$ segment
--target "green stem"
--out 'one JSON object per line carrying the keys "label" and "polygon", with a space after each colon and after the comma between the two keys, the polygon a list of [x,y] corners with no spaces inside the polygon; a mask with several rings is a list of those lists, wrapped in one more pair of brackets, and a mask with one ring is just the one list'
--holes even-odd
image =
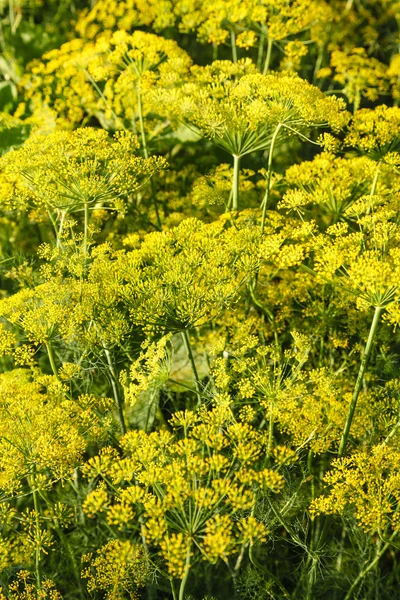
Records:
{"label": "green stem", "polygon": [[148,151],[147,143],[144,126],[143,111],[142,105],[141,88],[141,80],[139,77],[137,87],[137,97],[138,113],[140,129],[141,137],[142,141],[143,151],[144,158],[148,159],[149,156]]}
{"label": "green stem", "polygon": [[277,520],[291,537],[292,539],[297,545],[305,550],[309,557],[316,558],[316,554],[309,550],[304,542],[298,536],[296,531],[291,528],[291,527],[284,518],[282,514],[276,508],[273,501],[272,502],[267,494],[266,498],[269,505]]}
{"label": "green stem", "polygon": [[267,50],[266,57],[263,70],[263,75],[266,75],[268,72],[270,64],[272,52],[272,47],[273,41],[269,37],[267,44]]}
{"label": "green stem", "polygon": [[258,48],[257,64],[257,68],[260,72],[261,71],[261,67],[263,54],[264,50],[265,37],[266,36],[262,35],[260,36],[260,40]]}
{"label": "green stem", "polygon": [[47,209],[47,213],[52,224],[54,230],[56,241],[58,241],[58,234],[59,228],[58,230],[57,224],[55,220],[51,214],[50,210]]}
{"label": "green stem", "polygon": [[77,561],[70,543],[62,529],[57,527],[56,530],[62,544],[66,550],[70,560],[71,565],[74,575],[79,591],[80,597],[84,599],[84,595],[80,573]]}
{"label": "green stem", "polygon": [[380,162],[379,160],[377,167],[374,178],[372,184],[370,192],[370,196],[371,196],[375,195],[377,184],[380,172]]}
{"label": "green stem", "polygon": [[59,376],[55,360],[54,350],[52,345],[50,341],[47,341],[45,344],[50,364],[52,370],[54,375],[59,382],[61,382],[60,376]]}
{"label": "green stem", "polygon": [[173,599],[174,600],[178,600],[178,598],[175,587],[174,583],[172,578],[170,579],[170,583]]}
{"label": "green stem", "polygon": [[259,301],[255,295],[254,289],[250,283],[249,290],[251,298],[255,306],[257,306],[267,317],[273,327],[274,339],[276,347],[278,351],[280,347],[279,342],[278,332],[275,318],[273,314],[264,304]]}
{"label": "green stem", "polygon": [[347,1],[343,15],[346,15],[351,9],[353,5],[354,1],[355,0],[347,0]]}
{"label": "green stem", "polygon": [[380,550],[376,555],[374,559],[370,562],[368,566],[362,570],[354,581],[346,595],[344,600],[350,600],[353,593],[359,584],[366,575],[376,566],[380,559],[383,555],[388,549],[390,547],[391,543],[398,533],[396,530],[389,539],[389,540]]}
{"label": "green stem", "polygon": [[231,39],[232,55],[232,59],[235,64],[238,60],[236,42],[236,36],[234,31],[232,28],[231,33]]}
{"label": "green stem", "polygon": [[314,68],[313,77],[313,84],[316,85],[317,83],[317,75],[321,67],[322,62],[324,53],[325,47],[324,45],[318,47],[318,53],[316,63]]}
{"label": "green stem", "polygon": [[186,559],[184,576],[183,577],[181,581],[179,592],[179,596],[178,600],[184,600],[184,593],[190,570],[190,562],[191,550],[191,546],[190,542],[188,542],[187,547]]}
{"label": "green stem", "polygon": [[283,124],[279,123],[276,128],[273,135],[269,152],[268,163],[267,179],[266,188],[265,194],[262,203],[262,210],[263,208],[261,227],[261,234],[263,233],[265,224],[266,212],[268,204],[270,193],[271,180],[272,168],[272,164],[274,148],[279,132]]}
{"label": "green stem", "polygon": [[274,423],[274,419],[273,404],[274,403],[270,402],[270,413],[269,418],[268,439],[268,443],[266,453],[266,458],[269,463],[270,460],[270,456],[272,448],[273,437]]}
{"label": "green stem", "polygon": [[[379,321],[380,315],[383,309],[382,307],[375,307],[374,317],[373,317],[367,342],[362,358],[359,371],[353,393],[351,402],[349,408],[345,425],[341,438],[338,453],[338,457],[340,458],[344,456],[345,451],[352,422],[363,380],[370,355],[375,335]],[[318,542],[316,550],[318,552],[324,545],[329,532],[331,529],[331,519],[329,515],[327,515]]]}
{"label": "green stem", "polygon": [[284,587],[278,578],[270,571],[259,562],[254,555],[253,548],[254,550],[254,544],[250,544],[249,549],[249,558],[254,567],[264,574],[268,579],[268,580],[272,580],[275,585],[279,588],[282,593],[284,598],[290,598],[288,591]]}
{"label": "green stem", "polygon": [[88,236],[89,214],[89,206],[87,202],[85,202],[84,205],[84,230],[83,247],[83,251],[85,264],[85,268],[86,270],[86,265],[88,246]]}
{"label": "green stem", "polygon": [[123,412],[123,403],[119,393],[118,386],[118,378],[116,374],[109,350],[108,350],[103,342],[103,346],[108,366],[110,377],[111,384],[113,391],[114,399],[118,410],[118,414],[121,428],[122,434],[125,434],[127,430]]}
{"label": "green stem", "polygon": [[186,330],[182,330],[182,336],[184,344],[189,360],[191,364],[192,371],[195,379],[197,393],[198,401],[199,406],[201,402],[201,388],[200,381],[193,354],[190,343],[189,336]]}
{"label": "green stem", "polygon": [[65,210],[61,212],[59,228],[58,227],[56,246],[58,247],[56,248],[60,248],[62,246],[61,239],[62,232],[63,230],[64,222],[66,214],[67,211]]}
{"label": "green stem", "polygon": [[40,538],[40,527],[39,518],[40,512],[39,499],[38,494],[34,486],[33,482],[31,482],[31,487],[33,498],[35,514],[36,543],[35,546],[35,568],[36,582],[38,590],[42,590],[41,562],[40,564],[40,547],[38,546],[38,542]]}
{"label": "green stem", "polygon": [[353,105],[353,115],[358,111],[360,106],[361,100],[361,96],[359,91],[357,91],[355,97]]}
{"label": "green stem", "polygon": [[[140,131],[143,149],[143,154],[145,159],[149,159],[149,155],[144,124],[143,111],[141,91],[141,79],[139,76],[137,87],[137,98],[138,112]],[[156,216],[158,226],[161,230],[161,221],[159,213],[158,206],[155,193],[153,180],[151,178],[150,182],[151,188],[151,194]]]}
{"label": "green stem", "polygon": [[354,414],[366,369],[370,355],[375,335],[379,321],[380,315],[383,309],[382,307],[376,307],[371,325],[367,343],[362,358],[358,375],[354,389],[352,398],[348,412],[346,422],[341,439],[338,452],[338,456],[341,457],[344,455],[349,434]]}
{"label": "green stem", "polygon": [[216,61],[218,57],[218,44],[217,46],[216,42],[213,42],[212,59],[214,61]]}
{"label": "green stem", "polygon": [[232,206],[233,210],[239,210],[239,193],[240,171],[240,156],[233,155],[234,165],[232,185]]}

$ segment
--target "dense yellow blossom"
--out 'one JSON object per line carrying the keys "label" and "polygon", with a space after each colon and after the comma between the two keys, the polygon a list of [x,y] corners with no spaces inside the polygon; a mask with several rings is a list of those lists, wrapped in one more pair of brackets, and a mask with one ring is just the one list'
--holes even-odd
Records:
{"label": "dense yellow blossom", "polygon": [[[91,516],[104,513],[110,523],[115,523],[115,515],[127,515],[126,509],[131,506],[143,514],[142,533],[150,546],[159,546],[171,575],[182,579],[191,562],[200,556],[214,564],[218,559],[226,560],[230,554],[239,552],[241,547],[265,538],[267,528],[255,518],[242,519],[241,511],[254,509],[257,489],[270,490],[276,494],[283,488],[283,478],[277,471],[256,467],[261,461],[266,441],[264,433],[247,423],[236,420],[229,406],[217,406],[208,412],[201,408],[196,413],[184,412],[175,414],[169,423],[174,427],[174,432],[161,431],[148,434],[142,431],[130,431],[120,441],[125,455],[107,465],[101,472],[105,485],[118,486],[118,496],[111,507],[103,483],[86,498],[84,509]],[[83,469],[88,476],[95,476],[95,459],[91,459]],[[120,521],[133,530],[137,528],[134,519],[126,520],[126,516]]]}
{"label": "dense yellow blossom", "polygon": [[400,13],[398,0],[99,0],[95,2],[0,0],[0,281],[0,600],[123,599],[298,598],[308,600],[396,597],[398,580],[399,490],[400,160]]}

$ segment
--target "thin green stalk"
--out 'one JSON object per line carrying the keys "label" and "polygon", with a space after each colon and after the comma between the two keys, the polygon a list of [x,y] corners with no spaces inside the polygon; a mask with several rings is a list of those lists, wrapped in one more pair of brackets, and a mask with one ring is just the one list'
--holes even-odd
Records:
{"label": "thin green stalk", "polygon": [[60,375],[59,377],[58,371],[55,360],[54,350],[52,345],[50,341],[47,341],[45,344],[50,364],[52,370],[54,375],[59,382],[61,382]]}
{"label": "thin green stalk", "polygon": [[258,561],[254,555],[253,551],[254,547],[254,544],[250,544],[249,549],[249,559],[253,566],[261,572],[279,588],[282,593],[284,598],[291,598],[288,592],[278,578]]}
{"label": "thin green stalk", "polygon": [[353,116],[359,109],[361,101],[361,97],[360,92],[357,91],[354,99],[353,106]]}
{"label": "thin green stalk", "polygon": [[68,539],[67,538],[62,529],[57,527],[56,530],[62,544],[65,548],[70,560],[75,579],[79,590],[79,594],[81,598],[84,598],[84,593],[82,585],[81,577],[80,576],[80,572],[77,561]]}
{"label": "thin green stalk", "polygon": [[[137,87],[137,97],[138,113],[141,137],[143,149],[143,154],[145,159],[149,159],[149,155],[144,124],[143,111],[141,91],[141,80],[139,76]],[[150,182],[152,199],[156,215],[158,227],[161,228],[162,225],[159,213],[158,206],[155,193],[153,180],[151,178]]]}
{"label": "thin green stalk", "polygon": [[58,240],[58,234],[59,228],[58,230],[57,224],[55,220],[51,214],[50,210],[47,210],[47,213],[52,224],[54,231],[56,240]]}
{"label": "thin green stalk", "polygon": [[233,210],[239,210],[239,193],[240,171],[240,156],[234,155],[233,154],[234,166],[232,184],[232,206]]}
{"label": "thin green stalk", "polygon": [[183,577],[181,581],[178,600],[184,600],[184,594],[190,570],[190,562],[191,550],[191,546],[190,542],[188,542],[187,547],[186,559],[184,576]]}
{"label": "thin green stalk", "polygon": [[201,388],[200,381],[193,354],[190,343],[189,337],[187,331],[183,329],[182,336],[184,344],[189,360],[191,364],[192,371],[195,379],[197,393],[198,401],[199,406],[201,402]]}
{"label": "thin green stalk", "polygon": [[272,46],[273,42],[272,39],[268,38],[267,47],[266,59],[265,60],[263,70],[263,75],[265,75],[268,73],[271,59],[272,51]]}
{"label": "thin green stalk", "polygon": [[370,196],[371,196],[375,195],[376,191],[377,184],[380,172],[380,168],[381,164],[379,160],[377,167],[374,178],[372,184],[370,192]]}
{"label": "thin green stalk", "polygon": [[235,64],[238,60],[236,43],[236,35],[233,29],[231,31],[231,38],[232,56],[232,60]]}
{"label": "thin green stalk", "polygon": [[62,232],[63,230],[64,222],[67,211],[65,210],[61,212],[59,228],[58,228],[56,245],[58,248],[62,246],[61,239]]}
{"label": "thin green stalk", "polygon": [[341,439],[338,452],[338,456],[341,457],[344,455],[349,434],[362,383],[370,355],[379,320],[383,308],[379,306],[375,308],[374,316],[372,321],[366,346],[362,358],[358,375],[354,389],[352,398],[348,412],[346,422]]}
{"label": "thin green stalk", "polygon": [[[84,72],[87,77],[89,81],[101,98],[107,108],[112,114],[117,125],[118,122],[118,126],[122,127],[123,130],[126,131],[126,127],[125,127],[123,122],[118,116],[115,112],[111,104],[110,104],[102,91],[90,74],[85,68]],[[91,114],[87,117],[90,118]]]}
{"label": "thin green stalk", "polygon": [[272,166],[273,154],[276,141],[282,125],[283,124],[279,123],[276,128],[273,135],[269,152],[268,163],[267,177],[266,190],[262,203],[262,210],[263,208],[261,227],[261,234],[263,233],[265,224],[266,212],[268,204],[270,193]]}
{"label": "thin green stalk", "polygon": [[355,0],[347,0],[347,1],[344,12],[343,14],[346,15],[351,9],[353,5],[354,1]]}
{"label": "thin green stalk", "polygon": [[[346,421],[339,446],[338,455],[339,458],[343,457],[344,455],[353,418],[366,369],[370,355],[380,316],[383,309],[382,307],[375,307],[374,317],[373,317],[367,342],[362,358],[357,378],[348,412]],[[331,527],[331,519],[329,514],[325,519],[316,549],[317,552],[323,547]]]}
{"label": "thin green stalk", "polygon": [[170,583],[173,599],[174,600],[178,600],[178,598],[174,583],[172,578],[170,579]]}
{"label": "thin green stalk", "polygon": [[123,412],[123,403],[119,393],[118,386],[118,378],[116,374],[109,350],[107,348],[103,342],[103,346],[107,362],[109,372],[110,376],[111,385],[113,390],[114,399],[118,410],[118,414],[122,433],[125,434],[127,430]]}
{"label": "thin green stalk", "polygon": [[386,445],[395,434],[400,427],[400,421],[398,421],[391,431],[382,443],[382,445]]}
{"label": "thin green stalk", "polygon": [[317,75],[321,67],[323,59],[325,47],[324,45],[318,47],[318,53],[316,63],[314,68],[313,77],[313,84],[316,85],[317,81]]}
{"label": "thin green stalk", "polygon": [[263,56],[265,40],[265,36],[261,34],[260,39],[260,40],[258,48],[257,64],[257,68],[260,72],[261,70],[262,58]]}
{"label": "thin green stalk", "polygon": [[85,265],[86,265],[88,246],[88,237],[89,215],[89,206],[87,202],[85,202],[84,205],[84,229],[83,246],[83,250]]}
{"label": "thin green stalk", "polygon": [[41,572],[40,553],[40,549],[38,545],[38,541],[40,538],[40,526],[39,519],[40,509],[38,493],[34,487],[33,482],[31,482],[31,487],[33,498],[35,514],[36,543],[35,552],[35,569],[36,583],[38,590],[42,590],[42,577]]}
{"label": "thin green stalk", "polygon": [[144,158],[148,159],[149,156],[148,151],[147,143],[144,126],[143,111],[142,105],[141,88],[141,80],[139,77],[137,85],[137,95],[138,115],[139,119],[140,129],[143,151]]}
{"label": "thin green stalk", "polygon": [[214,62],[215,61],[216,61],[218,57],[218,46],[216,42],[213,42],[212,58]]}
{"label": "thin green stalk", "polygon": [[316,557],[314,553],[308,549],[305,543],[301,540],[297,534],[286,521],[282,515],[275,506],[273,500],[272,502],[267,494],[266,498],[269,505],[277,520],[291,537],[294,542],[300,547],[304,549],[308,556],[315,559]]}
{"label": "thin green stalk", "polygon": [[272,447],[273,437],[274,423],[274,419],[273,404],[274,403],[270,402],[270,413],[269,417],[268,438],[268,443],[266,453],[266,458],[269,463]]}
{"label": "thin green stalk", "polygon": [[380,559],[389,548],[393,539],[397,536],[398,532],[396,530],[389,539],[389,540],[380,550],[376,555],[374,559],[362,570],[354,581],[346,595],[344,600],[350,600],[354,592],[360,583],[364,578],[378,563]]}

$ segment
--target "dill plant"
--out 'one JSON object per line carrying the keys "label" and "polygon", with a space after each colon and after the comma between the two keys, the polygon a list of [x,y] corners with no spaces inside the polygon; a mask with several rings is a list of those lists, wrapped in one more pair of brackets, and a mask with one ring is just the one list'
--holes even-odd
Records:
{"label": "dill plant", "polygon": [[398,5],[387,0],[352,1],[190,0],[100,0],[90,7],[82,2],[1,2],[0,164],[0,600],[127,599],[215,600],[397,598],[400,579],[398,560],[400,437],[399,327],[400,317],[400,203]]}

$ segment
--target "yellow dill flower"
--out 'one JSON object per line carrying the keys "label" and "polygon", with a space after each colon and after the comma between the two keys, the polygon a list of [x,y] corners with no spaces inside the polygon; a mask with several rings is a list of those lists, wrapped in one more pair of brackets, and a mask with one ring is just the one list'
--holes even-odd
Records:
{"label": "yellow dill flower", "polygon": [[216,563],[219,559],[226,560],[231,553],[234,546],[233,528],[233,524],[228,515],[222,515],[218,514],[206,522],[205,533],[202,544],[205,557],[210,563]]}
{"label": "yellow dill flower", "polygon": [[24,89],[24,93],[26,101],[32,101],[37,112],[48,106],[55,112],[57,124],[66,129],[70,129],[75,125],[82,122],[86,115],[100,114],[106,110],[107,106],[104,100],[97,92],[86,72],[90,62],[95,60],[98,49],[95,43],[76,38],[64,44],[58,49],[52,50],[44,55],[41,60],[37,59],[31,62],[21,81],[21,85]]}
{"label": "yellow dill flower", "polygon": [[230,153],[239,157],[252,152],[270,147],[272,134],[277,126],[281,125],[288,135],[306,132],[309,127],[318,127],[329,126],[335,130],[339,130],[347,124],[349,118],[344,102],[333,97],[327,97],[317,88],[296,76],[271,74],[265,76],[254,73],[254,67],[251,62],[244,60],[237,63],[226,61],[217,61],[206,67],[192,67],[193,81],[186,84],[176,91],[168,93],[160,92],[160,99],[168,104],[168,109],[179,118],[194,126],[205,136]]}
{"label": "yellow dill flower", "polygon": [[0,381],[1,440],[0,445],[0,488],[7,493],[20,493],[25,486],[24,479],[27,474],[40,480],[42,474],[44,481],[40,485],[47,486],[58,480],[69,479],[74,468],[81,464],[83,455],[90,440],[102,435],[99,416],[96,416],[97,408],[90,410],[83,397],[82,404],[61,398],[52,398],[50,393],[43,393],[41,384],[30,380],[29,371],[20,369],[1,374]]}
{"label": "yellow dill flower", "polygon": [[330,281],[336,285],[338,290],[354,299],[358,308],[363,310],[370,306],[385,308],[399,300],[398,282],[400,263],[400,249],[398,245],[397,225],[394,221],[396,213],[383,207],[380,211],[365,215],[360,221],[362,232],[347,233],[347,226],[341,227],[331,226],[327,231],[327,235],[320,238],[317,243],[318,247],[315,257],[315,270],[326,280]]}
{"label": "yellow dill flower", "polygon": [[225,307],[230,306],[237,298],[239,290],[250,274],[246,272],[243,258],[250,252],[243,241],[241,245],[234,232],[224,229],[223,221],[206,224],[192,218],[184,221],[175,228],[168,231],[147,234],[140,248],[120,257],[120,271],[122,278],[121,297],[128,308],[133,321],[145,327],[147,331],[178,332],[208,322]]}
{"label": "yellow dill flower", "polygon": [[385,155],[390,152],[398,150],[398,145],[400,126],[400,108],[396,107],[389,107],[385,105],[381,105],[373,109],[360,109],[354,116],[345,139],[345,145],[356,147],[369,155],[376,160],[384,159]]}
{"label": "yellow dill flower", "polygon": [[[89,460],[83,471],[86,476],[93,478],[100,474],[104,480],[87,497],[83,508],[88,515],[106,519],[107,523],[130,530],[140,530],[148,543],[159,548],[170,575],[184,579],[195,560],[202,557],[213,563],[239,552],[244,547],[264,538],[266,528],[254,517],[242,518],[243,511],[254,509],[258,491],[279,492],[284,486],[284,478],[274,470],[263,468],[263,458],[266,441],[264,433],[250,423],[237,421],[228,405],[218,405],[208,410],[202,407],[193,414],[187,411],[175,414],[168,424],[173,427],[172,431],[130,431],[119,440],[125,456],[118,458],[109,450],[105,461],[102,454]],[[139,524],[133,514],[143,515]]]}
{"label": "yellow dill flower", "polygon": [[147,552],[139,545],[127,540],[112,540],[97,550],[95,554],[85,554],[82,562],[87,565],[82,572],[82,577],[87,580],[87,587],[89,592],[103,592],[106,599],[111,600],[123,599],[128,592],[131,598],[139,598],[138,588],[143,587],[150,572],[150,566]]}
{"label": "yellow dill flower", "polygon": [[349,101],[354,104],[354,111],[358,110],[361,102],[361,98],[365,97],[372,102],[376,101],[380,94],[387,92],[388,86],[387,66],[376,59],[368,55],[365,48],[352,48],[349,52],[334,50],[331,56],[331,65],[334,70],[334,75],[333,79],[343,85],[343,91]]}
{"label": "yellow dill flower", "polygon": [[319,497],[312,502],[310,509],[312,514],[341,514],[348,505],[354,507],[356,517],[361,528],[372,534],[387,530],[398,530],[400,523],[397,513],[399,508],[399,496],[398,492],[400,456],[398,450],[385,444],[381,444],[364,451],[358,451],[348,458],[336,459],[332,462],[332,470],[328,471],[324,478],[324,482],[329,487],[327,495]]}
{"label": "yellow dill flower", "polygon": [[[292,188],[287,191],[279,202],[277,207],[303,215],[307,212],[311,216],[315,216],[311,206],[316,205],[326,213],[329,219],[328,224],[338,220],[349,214],[346,210],[355,202],[370,191],[373,185],[377,167],[375,161],[366,157],[342,158],[328,152],[324,152],[315,157],[313,161],[304,161],[287,169],[285,178]],[[386,170],[384,179],[381,175],[379,185],[375,185],[373,191],[380,194],[388,193],[387,177],[395,183],[393,176]]]}
{"label": "yellow dill flower", "polygon": [[173,26],[175,22],[175,18],[173,9],[175,4],[169,0],[147,0],[143,1],[133,0],[99,0],[93,7],[85,9],[81,11],[77,22],[76,29],[82,37],[89,39],[95,38],[99,32],[106,30],[119,30],[130,31],[141,26],[151,26],[157,31]]}
{"label": "yellow dill flower", "polygon": [[172,533],[164,537],[160,544],[161,551],[168,568],[168,572],[173,576],[179,578],[183,577],[188,566],[186,562],[189,554],[187,548],[187,541],[185,544],[185,536],[180,532],[178,533]]}
{"label": "yellow dill flower", "polygon": [[[167,345],[171,336],[165,336],[155,343],[151,343],[147,340],[143,345],[143,351],[137,360],[132,363],[129,372],[129,383],[123,385],[125,394],[125,401],[133,405],[139,400],[141,395],[145,394],[151,398],[164,383],[168,380],[171,367],[171,356],[168,355],[168,350]],[[124,380],[124,373],[120,378]]]}
{"label": "yellow dill flower", "polygon": [[81,210],[83,206],[111,206],[121,208],[121,199],[138,189],[154,172],[166,166],[164,159],[155,157],[145,159],[135,156],[137,141],[133,134],[117,132],[111,140],[106,131],[99,129],[84,128],[71,132],[58,131],[47,135],[36,135],[27,140],[22,148],[5,154],[1,160],[1,166],[9,176],[17,177],[14,190],[5,200],[16,206],[33,205],[65,213]]}
{"label": "yellow dill flower", "polygon": [[[56,588],[55,583],[46,577],[41,583],[40,587],[37,586],[37,582],[34,582],[32,574],[26,570],[20,570],[13,581],[9,584],[7,596],[10,600],[62,600],[62,595]],[[0,599],[5,598],[0,591]]]}

